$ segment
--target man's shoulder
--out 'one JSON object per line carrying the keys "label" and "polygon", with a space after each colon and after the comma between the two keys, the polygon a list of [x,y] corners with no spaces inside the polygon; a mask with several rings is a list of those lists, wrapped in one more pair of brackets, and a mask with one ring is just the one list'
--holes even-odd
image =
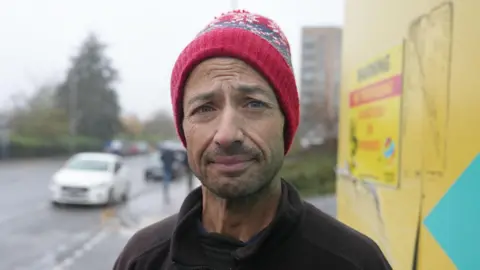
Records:
{"label": "man's shoulder", "polygon": [[178,217],[177,213],[162,220],[152,224],[136,232],[129,240],[117,259],[114,269],[129,269],[128,267],[134,263],[137,259],[154,251],[157,253],[160,250],[168,250],[171,237],[175,229]]}
{"label": "man's shoulder", "polygon": [[127,245],[134,245],[137,250],[148,249],[160,245],[165,242],[170,240],[176,225],[178,217],[178,214],[174,214],[164,219],[154,223],[146,227],[141,229],[134,234],[129,241]]}
{"label": "man's shoulder", "polygon": [[341,222],[320,210],[308,202],[305,202],[306,213],[303,225],[303,234],[307,240],[317,247],[327,251],[333,255],[347,260],[352,264],[356,266],[360,269],[391,269],[389,264],[378,245],[372,239]]}

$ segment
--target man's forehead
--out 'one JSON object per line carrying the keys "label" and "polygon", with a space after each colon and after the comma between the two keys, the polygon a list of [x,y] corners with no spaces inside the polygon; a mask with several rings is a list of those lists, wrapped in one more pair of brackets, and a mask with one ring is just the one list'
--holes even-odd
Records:
{"label": "man's forehead", "polygon": [[185,85],[187,89],[190,86],[209,85],[211,89],[214,87],[219,88],[219,85],[213,86],[211,84],[226,83],[230,81],[239,85],[234,87],[244,91],[256,90],[248,88],[269,88],[270,85],[264,76],[255,69],[243,61],[235,58],[225,57],[217,57],[215,58],[211,58],[200,63],[193,68],[188,77]]}
{"label": "man's forehead", "polygon": [[237,84],[219,84],[211,85],[211,87],[197,88],[193,88],[188,91],[191,98],[187,103],[193,103],[199,100],[213,99],[215,96],[222,95],[261,95],[265,96],[269,98],[276,98],[272,90],[261,85],[258,84],[240,83]]}
{"label": "man's forehead", "polygon": [[191,74],[200,73],[210,73],[213,71],[221,72],[226,71],[225,67],[232,67],[239,68],[247,70],[251,70],[254,71],[255,69],[251,66],[242,60],[237,58],[229,57],[216,57],[210,58],[205,60],[201,62],[193,68]]}

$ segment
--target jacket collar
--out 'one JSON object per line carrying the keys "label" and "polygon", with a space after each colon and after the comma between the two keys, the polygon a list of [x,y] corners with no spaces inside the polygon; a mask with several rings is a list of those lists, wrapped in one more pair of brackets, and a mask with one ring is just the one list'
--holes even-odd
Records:
{"label": "jacket collar", "polygon": [[[170,248],[172,259],[174,263],[185,267],[206,267],[208,264],[202,249],[200,238],[201,234],[198,229],[197,222],[201,218],[202,208],[202,192],[200,187],[190,193],[185,200],[180,209],[176,228],[173,234]],[[235,252],[234,256],[239,260],[244,260],[262,252],[262,250],[269,250],[274,247],[291,235],[292,230],[299,224],[300,217],[303,212],[303,202],[294,187],[282,179],[282,194],[277,213],[273,221],[255,241],[246,245]]]}

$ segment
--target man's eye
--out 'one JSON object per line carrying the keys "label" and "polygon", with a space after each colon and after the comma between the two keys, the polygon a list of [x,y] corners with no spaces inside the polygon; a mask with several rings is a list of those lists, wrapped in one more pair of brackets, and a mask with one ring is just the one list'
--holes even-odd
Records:
{"label": "man's eye", "polygon": [[254,100],[253,101],[249,101],[247,104],[247,107],[254,108],[262,108],[266,107],[266,103],[262,102],[263,101]]}
{"label": "man's eye", "polygon": [[210,112],[214,110],[211,106],[204,105],[199,107],[194,110],[193,114],[199,113],[203,113]]}

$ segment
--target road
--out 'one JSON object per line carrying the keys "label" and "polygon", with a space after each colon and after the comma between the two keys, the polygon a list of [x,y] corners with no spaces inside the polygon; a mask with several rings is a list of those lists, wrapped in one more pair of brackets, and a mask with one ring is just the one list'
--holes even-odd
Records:
{"label": "road", "polygon": [[[0,269],[51,270],[56,265],[61,264],[70,257],[82,246],[102,237],[102,229],[108,216],[108,211],[99,207],[53,207],[50,203],[48,185],[52,175],[62,164],[62,160],[29,160],[0,163],[0,240]],[[128,158],[127,164],[133,181],[132,188],[132,196],[139,196],[143,191],[148,190],[142,179],[142,171],[145,157]]]}
{"label": "road", "polygon": [[[176,212],[187,193],[184,181],[176,181],[171,188],[172,201],[170,205],[162,204],[160,183],[144,183],[142,175],[146,157],[128,158],[126,163],[130,170],[132,182],[132,195],[128,203],[111,208],[91,207],[53,207],[49,201],[48,184],[52,175],[62,164],[62,160],[37,160],[0,163],[0,182],[2,186],[0,190],[0,240],[0,270],[100,270],[111,269],[115,259],[132,234],[140,228]],[[332,215],[335,211],[334,197],[323,199],[314,199],[310,201]]]}
{"label": "road", "polygon": [[[188,192],[184,181],[175,181],[171,187],[171,203],[168,205],[163,204],[162,193],[160,183],[153,183],[148,186],[148,190],[141,195],[133,199],[127,204],[117,209],[115,218],[109,220],[105,225],[99,236],[102,239],[98,241],[94,240],[94,247],[87,245],[80,249],[81,256],[73,257],[74,261],[68,270],[82,270],[87,269],[96,270],[111,269],[114,261],[130,237],[139,229],[175,213],[178,211],[184,198]],[[197,180],[196,185],[199,184]]]}

